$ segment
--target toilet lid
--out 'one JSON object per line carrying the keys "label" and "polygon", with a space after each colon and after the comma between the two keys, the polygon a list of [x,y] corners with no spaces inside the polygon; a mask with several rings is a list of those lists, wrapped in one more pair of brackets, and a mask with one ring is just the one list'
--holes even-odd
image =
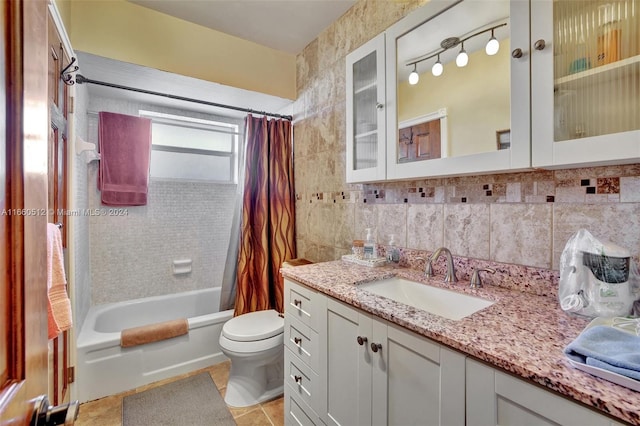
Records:
{"label": "toilet lid", "polygon": [[231,319],[225,323],[222,330],[222,334],[228,339],[236,341],[255,341],[269,338],[277,335],[283,333],[284,325],[284,319],[278,315],[277,311],[273,310],[264,310],[240,315]]}

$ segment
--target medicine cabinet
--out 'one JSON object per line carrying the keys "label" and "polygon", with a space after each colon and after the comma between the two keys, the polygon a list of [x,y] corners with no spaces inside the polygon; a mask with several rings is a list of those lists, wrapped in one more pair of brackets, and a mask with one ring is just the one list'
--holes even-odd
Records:
{"label": "medicine cabinet", "polygon": [[[530,166],[530,134],[529,55],[524,52],[512,58],[511,49],[526,52],[528,44],[529,2],[502,0],[488,2],[481,0],[433,0],[390,27],[382,34],[347,56],[347,182],[357,182],[484,173],[525,169]],[[385,58],[382,67],[370,72],[378,78],[375,84],[377,98],[368,99],[366,108],[358,104],[360,98],[366,98],[361,88],[374,92],[373,83],[359,83],[360,65],[368,61],[370,69],[380,66],[380,58]],[[498,54],[490,56],[485,53],[485,43],[494,36],[499,42]],[[468,55],[468,64],[464,68],[456,65],[457,54],[463,48]],[[436,61],[443,67],[439,77],[432,76],[432,67]],[[417,84],[409,84],[408,79],[411,70],[420,75]],[[503,143],[506,136],[510,143]]]}
{"label": "medicine cabinet", "polygon": [[[508,172],[530,169],[587,166],[640,162],[640,0],[457,0],[432,0],[347,57],[347,182],[359,182]],[[373,85],[358,82],[359,62],[366,62],[376,77],[375,96],[360,94],[361,86],[373,93]],[[489,41],[495,38],[500,48],[489,56]],[[354,101],[358,95],[366,98],[368,107],[363,107]],[[466,53],[466,65],[457,62],[462,50]],[[414,127],[427,122],[435,126],[427,129]],[[365,110],[374,120],[362,119]]]}
{"label": "medicine cabinet", "polygon": [[347,182],[361,182],[381,180],[385,180],[385,134],[386,117],[385,100],[385,56],[384,43],[385,37],[384,32],[363,45],[348,55],[346,59],[347,115],[347,125],[346,178]]}
{"label": "medicine cabinet", "polygon": [[554,1],[532,0],[532,59],[532,166],[537,167],[553,167],[640,162],[640,0],[568,0]]}

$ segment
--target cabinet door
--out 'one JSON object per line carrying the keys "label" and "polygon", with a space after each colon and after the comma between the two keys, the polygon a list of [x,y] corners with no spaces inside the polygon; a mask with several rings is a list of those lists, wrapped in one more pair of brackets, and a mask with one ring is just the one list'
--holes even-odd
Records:
{"label": "cabinet door", "polygon": [[[529,2],[520,0],[470,1],[451,2],[440,0],[429,2],[386,30],[387,80],[387,179],[405,179],[522,170],[531,166],[530,99]],[[439,117],[440,129],[431,129],[431,136],[411,145],[422,151],[419,156],[411,158],[406,145],[398,143],[398,130],[420,118]],[[486,55],[485,44],[493,34],[500,42],[499,53],[492,55]],[[499,135],[508,131],[511,143],[509,149],[501,149],[496,142]],[[456,58],[463,47],[469,56],[468,64],[461,68],[456,65]],[[412,69],[420,76],[417,84],[411,84],[407,79]],[[432,67],[439,61],[443,68],[442,76],[433,74]],[[459,45],[466,36],[468,41]]]}
{"label": "cabinet door", "polygon": [[430,159],[440,158],[441,154],[441,130],[440,120],[435,120],[418,124],[408,127],[399,129],[398,148],[398,162],[401,163],[411,161],[418,161]]}
{"label": "cabinet door", "polygon": [[[327,408],[324,420],[327,425],[341,425],[346,426],[371,424],[371,372],[372,352],[370,346],[372,339],[372,321],[371,316],[358,311],[344,304],[328,298],[327,303],[327,339],[326,352]],[[361,338],[362,346],[357,340]]]}
{"label": "cabinet door", "polygon": [[467,359],[466,367],[467,373],[467,426],[482,426],[497,425],[506,426],[573,425],[608,426],[618,424],[611,420],[587,408],[567,400],[550,392],[501,372],[474,360]]}
{"label": "cabinet door", "polygon": [[347,182],[356,182],[384,180],[386,175],[385,116],[385,65],[384,32],[348,55],[346,59],[346,81],[347,93],[346,97],[347,125],[346,178]]}
{"label": "cabinet door", "polygon": [[433,342],[404,330],[397,326],[380,320],[373,320],[373,342],[381,344],[380,350],[372,354],[373,400],[373,424],[387,425],[464,425],[465,390],[464,355],[445,349]]}
{"label": "cabinet door", "polygon": [[532,163],[534,167],[576,165],[596,165],[640,161],[640,15],[636,12],[640,7],[640,0],[623,0],[612,2],[593,0],[532,0],[531,10],[532,122]]}

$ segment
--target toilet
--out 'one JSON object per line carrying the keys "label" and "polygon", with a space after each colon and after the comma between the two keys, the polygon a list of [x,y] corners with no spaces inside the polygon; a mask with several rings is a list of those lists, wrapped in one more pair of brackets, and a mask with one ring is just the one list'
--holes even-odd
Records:
{"label": "toilet", "polygon": [[222,351],[232,362],[226,389],[225,402],[232,407],[244,407],[257,404],[277,397],[283,394],[284,382],[283,370],[284,364],[284,319],[274,310],[264,310],[240,315],[231,319],[224,324],[219,340]]}

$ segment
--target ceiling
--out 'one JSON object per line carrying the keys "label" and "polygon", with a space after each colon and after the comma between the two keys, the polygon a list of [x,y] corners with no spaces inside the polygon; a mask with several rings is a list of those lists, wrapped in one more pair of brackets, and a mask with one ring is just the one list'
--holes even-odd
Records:
{"label": "ceiling", "polygon": [[[293,102],[287,99],[233,87],[124,62],[83,52],[76,51],[80,68],[78,73],[91,80],[100,81],[143,90],[162,93],[214,103],[286,115],[293,115]],[[159,96],[86,83],[92,96],[107,97],[180,109],[239,118],[246,116],[246,112],[239,111]]]}
{"label": "ceiling", "polygon": [[355,4],[356,0],[127,0],[133,3],[197,24],[278,50],[294,54],[299,53],[324,30]]}

